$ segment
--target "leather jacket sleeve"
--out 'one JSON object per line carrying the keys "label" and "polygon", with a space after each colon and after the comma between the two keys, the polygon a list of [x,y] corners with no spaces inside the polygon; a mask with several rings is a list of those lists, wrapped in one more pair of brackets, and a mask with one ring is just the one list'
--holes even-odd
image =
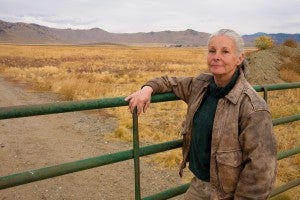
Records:
{"label": "leather jacket sleeve", "polygon": [[163,76],[159,78],[155,78],[147,82],[145,85],[147,85],[153,88],[153,92],[154,94],[157,93],[174,92],[174,94],[182,100],[186,102],[187,102],[188,98],[189,98],[190,94],[189,94],[191,90],[193,82],[193,78],[191,77],[173,77]]}

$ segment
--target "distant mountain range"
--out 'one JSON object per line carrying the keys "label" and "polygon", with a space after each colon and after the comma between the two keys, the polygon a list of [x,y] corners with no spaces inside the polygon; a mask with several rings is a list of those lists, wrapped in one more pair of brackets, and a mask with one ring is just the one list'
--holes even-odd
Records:
{"label": "distant mountain range", "polygon": [[[0,43],[29,44],[95,44],[102,43],[125,44],[158,44],[180,46],[205,46],[210,33],[200,32],[190,29],[183,31],[170,31],[150,32],[146,33],[142,32],[136,33],[111,33],[99,28],[95,28],[86,30],[64,29],[60,29],[52,28],[36,24],[20,23],[22,22],[14,23],[6,22],[0,20]],[[281,43],[287,39],[293,39],[300,43],[300,34],[292,34],[278,33],[274,34],[258,33],[243,36],[246,46],[254,46],[254,39],[262,35],[271,36],[276,43]]]}

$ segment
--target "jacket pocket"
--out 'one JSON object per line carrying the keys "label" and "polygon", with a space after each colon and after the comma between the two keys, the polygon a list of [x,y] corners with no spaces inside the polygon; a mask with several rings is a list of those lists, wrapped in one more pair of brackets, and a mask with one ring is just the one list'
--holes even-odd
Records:
{"label": "jacket pocket", "polygon": [[221,188],[222,188],[225,193],[231,193],[235,191],[239,178],[240,173],[242,169],[242,153],[239,149],[235,151],[223,152],[217,152],[216,156],[217,166],[217,172]]}

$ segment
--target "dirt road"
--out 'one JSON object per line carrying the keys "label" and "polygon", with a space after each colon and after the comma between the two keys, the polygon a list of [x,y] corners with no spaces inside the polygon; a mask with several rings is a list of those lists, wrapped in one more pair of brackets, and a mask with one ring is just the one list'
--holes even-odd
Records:
{"label": "dirt road", "polygon": [[[132,148],[132,143],[113,141],[105,139],[105,134],[113,131],[117,124],[117,119],[110,117],[102,116],[98,113],[92,112],[74,112],[70,113],[0,120],[0,176],[6,175],[63,163],[120,151]],[[0,190],[0,200],[15,199],[29,200],[42,199],[79,199],[134,199],[134,177],[133,160],[129,160],[111,165],[105,166],[44,180],[10,188],[8,189]],[[10,82],[0,77],[0,107],[29,104],[36,104],[54,102],[61,100],[57,95],[48,93],[37,93],[32,91],[22,84]],[[183,183],[177,174],[177,170],[162,170],[141,159],[141,189],[142,197],[156,193],[168,188],[177,186]],[[179,199],[182,197],[172,198]]]}

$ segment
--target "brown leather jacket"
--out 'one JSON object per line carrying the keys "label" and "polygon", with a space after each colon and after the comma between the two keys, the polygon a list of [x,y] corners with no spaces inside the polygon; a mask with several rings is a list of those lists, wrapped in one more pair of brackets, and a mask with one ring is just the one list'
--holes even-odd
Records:
{"label": "brown leather jacket", "polygon": [[[233,89],[223,98],[219,100],[216,111],[212,133],[210,173],[210,183],[215,192],[213,192],[211,199],[268,199],[276,176],[277,160],[276,141],[273,132],[271,116],[266,103],[257,93],[247,81],[242,70],[240,68],[240,75]],[[183,145],[182,149],[183,155],[183,160],[180,167],[180,176],[188,161],[189,150],[191,143],[192,124],[194,115],[201,102],[209,84],[212,74],[203,74],[196,77],[171,77],[165,76],[148,81],[145,85],[150,85],[153,89],[153,93],[173,92],[188,105],[187,113],[182,132],[183,138]]]}

